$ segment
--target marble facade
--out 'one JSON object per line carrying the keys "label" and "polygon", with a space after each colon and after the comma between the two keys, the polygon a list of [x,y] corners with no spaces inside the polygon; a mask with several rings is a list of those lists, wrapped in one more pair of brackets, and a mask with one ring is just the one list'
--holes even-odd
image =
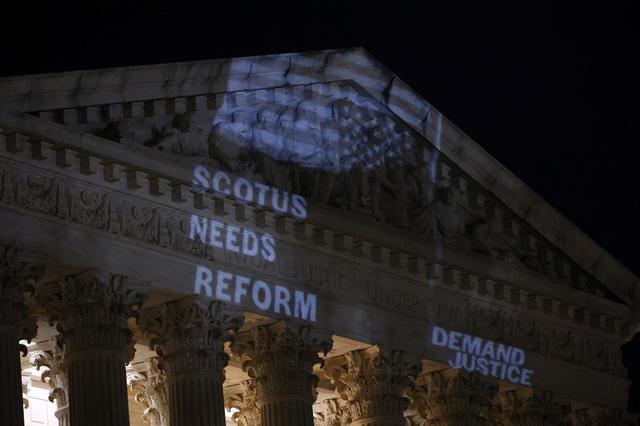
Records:
{"label": "marble facade", "polygon": [[[640,320],[640,280],[548,204],[363,49],[342,50],[0,78],[0,367],[6,380],[0,381],[0,425],[241,425],[245,426],[412,425],[607,425],[638,424],[626,411],[628,382],[619,347],[638,331]],[[203,165],[221,173],[204,188],[194,186],[194,169]],[[250,241],[271,243],[273,256],[264,256]],[[206,289],[196,274],[211,271]]]}

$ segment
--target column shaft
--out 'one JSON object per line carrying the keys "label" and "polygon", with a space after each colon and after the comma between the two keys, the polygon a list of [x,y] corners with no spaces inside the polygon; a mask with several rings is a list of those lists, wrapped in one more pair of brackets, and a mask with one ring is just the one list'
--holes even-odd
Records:
{"label": "column shaft", "polygon": [[172,426],[222,426],[226,424],[223,399],[222,383],[204,372],[204,374],[184,375],[174,380],[169,380],[170,416]]}
{"label": "column shaft", "polygon": [[20,357],[19,345],[20,331],[17,327],[0,325],[0,372],[1,376],[0,383],[0,425],[24,425],[23,410],[23,404]]}
{"label": "column shaft", "polygon": [[102,350],[100,351],[86,351],[77,355],[70,359],[68,364],[69,394],[69,411],[71,423],[75,425],[80,425],[129,426],[129,420],[125,369],[121,350]]}
{"label": "column shaft", "polygon": [[310,426],[314,425],[313,413],[312,409],[313,399],[309,398],[297,399],[299,398],[284,398],[268,401],[263,401],[261,411],[261,426],[289,425]]}

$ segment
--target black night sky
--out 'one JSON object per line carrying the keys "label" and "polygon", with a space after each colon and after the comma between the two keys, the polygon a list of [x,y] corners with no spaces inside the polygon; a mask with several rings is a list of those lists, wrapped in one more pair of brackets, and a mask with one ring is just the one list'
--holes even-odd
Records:
{"label": "black night sky", "polygon": [[[497,4],[493,2],[375,2],[345,1],[253,2],[230,0],[205,2],[147,3],[132,1],[87,2],[73,8],[54,1],[43,7],[27,2],[2,7],[0,76],[325,49],[363,46],[501,162],[635,273],[640,274],[638,160],[640,137],[640,58],[640,12],[632,1],[588,3],[568,1]],[[640,343],[626,354],[640,379]],[[635,402],[634,409],[640,412],[640,402]]]}

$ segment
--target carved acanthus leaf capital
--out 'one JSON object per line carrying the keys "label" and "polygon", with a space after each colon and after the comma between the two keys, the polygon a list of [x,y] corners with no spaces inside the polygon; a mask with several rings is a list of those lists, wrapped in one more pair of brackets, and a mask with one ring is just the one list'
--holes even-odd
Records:
{"label": "carved acanthus leaf capital", "polygon": [[334,398],[330,399],[327,399],[319,403],[314,405],[314,426],[345,426],[351,424],[351,420],[349,407],[347,401],[339,398]]}
{"label": "carved acanthus leaf capital", "polygon": [[24,301],[24,296],[26,292],[34,293],[36,281],[44,275],[46,265],[36,261],[14,247],[8,246],[0,246],[0,325],[7,325],[21,328],[21,338],[30,341],[37,333],[36,319],[28,313]]}
{"label": "carved acanthus leaf capital", "polygon": [[476,425],[486,423],[491,401],[498,391],[498,386],[496,380],[484,377],[476,372],[469,372],[465,370],[449,369],[428,373],[420,377],[417,381],[417,386],[409,392],[413,408],[430,424],[461,424]]}
{"label": "carved acanthus leaf capital", "polygon": [[320,353],[326,354],[332,347],[331,332],[315,329],[310,325],[291,322],[279,321],[270,325],[258,325],[243,333],[231,346],[232,351],[240,356],[243,368],[255,382],[257,399],[261,400],[268,396],[284,393],[293,393],[313,397],[312,389],[317,385],[318,379],[312,372],[314,365],[323,363]]}
{"label": "carved acanthus leaf capital", "polygon": [[242,387],[242,394],[233,395],[227,400],[226,405],[239,410],[233,414],[232,419],[236,422],[237,426],[256,426],[260,425],[260,408],[256,400],[256,390],[254,380],[246,380],[241,383]]}
{"label": "carved acanthus leaf capital", "polygon": [[365,419],[388,419],[392,422],[402,418],[402,414],[410,402],[403,396],[406,389],[412,386],[412,378],[418,375],[421,369],[420,359],[405,352],[375,346],[366,349],[345,354],[345,363],[338,367],[328,369],[328,375],[336,386],[336,390],[341,397],[349,403],[350,416],[354,422]]}
{"label": "carved acanthus leaf capital", "polygon": [[565,425],[568,419],[569,411],[568,405],[562,404],[556,401],[553,392],[540,388],[535,387],[501,392],[494,398],[493,405],[491,409],[491,415],[493,423],[504,426],[514,426],[523,424]]}
{"label": "carved acanthus leaf capital", "polygon": [[144,410],[142,420],[152,426],[163,426],[168,424],[169,418],[169,405],[166,386],[166,375],[158,366],[159,359],[154,357],[147,360],[145,367],[146,371],[143,372],[133,369],[130,365],[127,369],[127,384],[129,388],[135,392],[135,401],[143,406]]}
{"label": "carved acanthus leaf capital", "polygon": [[604,407],[595,406],[593,407],[578,409],[574,409],[571,414],[571,424],[577,426],[633,426],[638,424],[638,417],[631,414],[626,413],[622,410],[618,409],[608,409]]}
{"label": "carved acanthus leaf capital", "polygon": [[52,350],[44,350],[40,345],[33,343],[27,345],[28,351],[28,361],[39,370],[43,370],[40,376],[42,381],[48,384],[51,390],[49,394],[49,399],[52,403],[55,400],[58,409],[68,406],[68,384],[67,367],[64,361],[64,350],[55,344],[55,338],[53,338]]}
{"label": "carved acanthus leaf capital", "polygon": [[132,336],[128,326],[128,318],[137,317],[137,311],[147,298],[145,294],[136,292],[128,287],[131,283],[127,276],[106,273],[92,268],[80,273],[67,276],[55,283],[51,283],[44,287],[38,298],[39,303],[46,308],[49,313],[51,321],[58,321],[57,328],[60,333],[58,341],[59,346],[64,344],[68,357],[80,351],[98,349],[109,349],[120,350],[125,361],[132,359],[134,353]]}
{"label": "carved acanthus leaf capital", "polygon": [[213,371],[219,374],[219,380],[224,381],[224,370],[228,361],[228,355],[224,353],[224,344],[233,337],[242,323],[242,314],[218,301],[207,301],[197,296],[190,296],[180,300],[149,309],[144,312],[141,323],[143,329],[151,338],[150,347],[157,352],[160,358],[160,368],[165,370],[172,380],[176,375],[200,371]]}

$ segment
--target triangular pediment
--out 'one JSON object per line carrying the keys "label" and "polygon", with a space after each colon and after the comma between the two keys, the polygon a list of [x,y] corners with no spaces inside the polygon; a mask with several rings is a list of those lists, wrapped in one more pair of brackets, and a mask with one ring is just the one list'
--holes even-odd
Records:
{"label": "triangular pediment", "polygon": [[8,114],[26,113],[119,143],[161,152],[167,159],[194,164],[209,163],[221,169],[300,194],[311,199],[407,233],[545,277],[555,283],[634,306],[640,298],[638,278],[609,255],[425,101],[362,49],[321,52],[102,70],[0,79],[0,109]]}

